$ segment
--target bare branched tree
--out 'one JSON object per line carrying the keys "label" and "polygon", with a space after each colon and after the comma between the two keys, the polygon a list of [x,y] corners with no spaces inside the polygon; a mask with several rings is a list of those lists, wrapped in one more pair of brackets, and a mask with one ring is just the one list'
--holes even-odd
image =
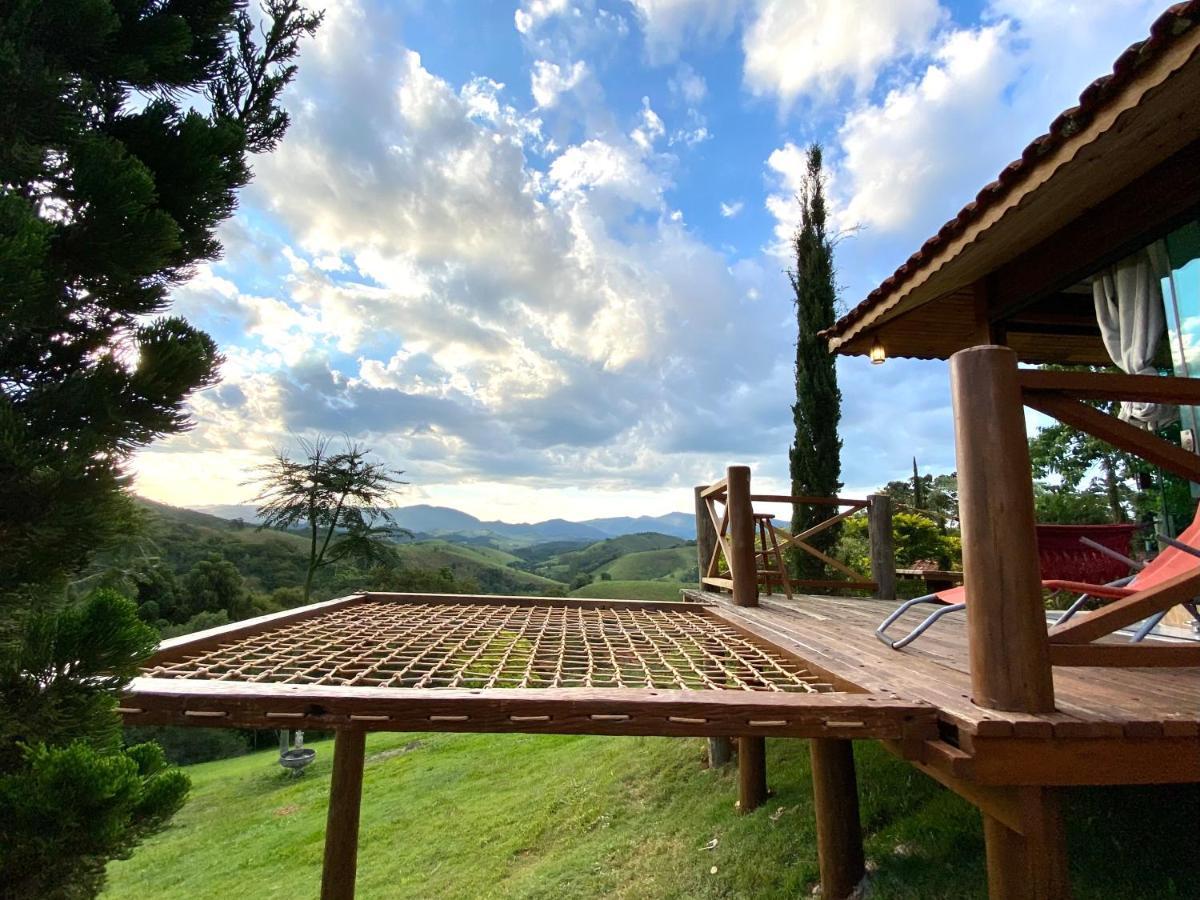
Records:
{"label": "bare branched tree", "polygon": [[292,459],[281,449],[272,461],[259,468],[262,490],[254,500],[263,523],[258,527],[287,530],[303,528],[310,537],[310,552],[304,588],[304,601],[309,603],[314,577],[320,569],[348,559],[370,566],[394,560],[393,539],[411,534],[396,525],[387,506],[398,486],[408,484],[398,478],[404,473],[369,459],[370,450],[346,438],[343,449],[334,451],[330,437],[320,436],[311,441],[299,440],[302,459]]}

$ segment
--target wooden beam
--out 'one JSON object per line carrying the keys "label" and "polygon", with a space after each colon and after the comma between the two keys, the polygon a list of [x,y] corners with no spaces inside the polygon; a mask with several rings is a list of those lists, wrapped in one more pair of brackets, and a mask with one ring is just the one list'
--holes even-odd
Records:
{"label": "wooden beam", "polygon": [[896,600],[896,572],[891,498],[885,494],[874,494],[869,497],[868,532],[870,547],[871,575],[877,586],[875,596],[879,599],[892,601]]}
{"label": "wooden beam", "polygon": [[1031,471],[1015,351],[1005,347],[985,346],[959,351],[950,360],[957,457],[965,587],[971,602],[967,619],[970,672],[975,704],[1006,711],[1053,712],[1054,690],[1048,654],[1035,528]]}
{"label": "wooden beam", "polygon": [[1079,644],[1093,641],[1150,616],[1192,599],[1200,593],[1200,568],[1171,577],[1154,586],[1114,601],[1097,610],[1078,614],[1066,623],[1054,627],[1049,631],[1050,642],[1057,644]]}
{"label": "wooden beam", "polygon": [[864,499],[800,495],[754,494],[750,497],[754,501],[781,503],[789,503],[796,505],[852,506],[856,508],[864,508],[868,505],[868,501]]}
{"label": "wooden beam", "polygon": [[365,734],[362,730],[342,730],[336,731],[329,803],[327,819],[320,900],[353,900],[355,892],[358,838],[363,771],[365,759]]}
{"label": "wooden beam", "polygon": [[283,720],[289,728],[327,731],[352,726],[374,731],[422,731],[656,735],[688,737],[728,736],[851,737],[898,738],[914,726],[936,732],[933,706],[860,693],[805,693],[734,690],[664,690],[589,688],[508,689],[382,688],[236,682],[225,680],[137,678],[121,700],[125,724],[178,724],[227,727],[278,728]]}
{"label": "wooden beam", "polygon": [[702,489],[702,496],[706,498],[718,495],[725,493],[727,486],[726,479],[723,478]]}
{"label": "wooden beam", "polygon": [[748,466],[730,466],[727,470],[726,482],[728,486],[727,507],[729,530],[727,557],[732,583],[733,602],[739,606],[758,606],[758,583],[755,547],[754,514],[751,498],[751,472]]}
{"label": "wooden beam", "polygon": [[738,812],[743,815],[751,813],[762,805],[768,797],[766,774],[765,738],[756,736],[740,736],[738,740],[738,779],[739,789]]}
{"label": "wooden beam", "polygon": [[1049,392],[1063,394],[1078,399],[1146,402],[1191,405],[1200,405],[1200,379],[1149,375],[1131,375],[1119,373],[1074,372],[1036,369],[1022,369],[1019,373],[1019,381],[1024,391]]}
{"label": "wooden beam", "polygon": [[1024,404],[1066,424],[1084,431],[1117,448],[1132,453],[1153,464],[1193,482],[1200,482],[1200,455],[1186,450],[1151,433],[1122,421],[1061,393],[1050,391],[1029,391],[1024,394]]}
{"label": "wooden beam", "polygon": [[865,873],[865,860],[863,847],[855,766],[852,741],[819,739],[810,741],[814,809],[816,818],[817,845],[823,898],[839,900],[853,896]]}
{"label": "wooden beam", "polygon": [[1018,833],[1024,833],[1024,825],[1017,791],[1011,788],[980,784],[955,775],[943,766],[906,757],[901,744],[895,741],[883,741],[885,748],[898,757],[906,759],[910,764],[972,804],[982,812],[998,820],[1008,828]]}
{"label": "wooden beam", "polygon": [[1133,643],[1089,643],[1071,644],[1057,643],[1052,640],[1049,651],[1052,664],[1058,666],[1081,667],[1191,667],[1200,666],[1200,644],[1188,643],[1147,642]]}

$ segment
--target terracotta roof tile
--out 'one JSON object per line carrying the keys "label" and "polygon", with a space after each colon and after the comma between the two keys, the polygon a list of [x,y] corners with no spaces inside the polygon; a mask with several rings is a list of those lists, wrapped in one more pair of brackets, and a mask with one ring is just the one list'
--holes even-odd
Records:
{"label": "terracotta roof tile", "polygon": [[1080,95],[1079,104],[1059,114],[1050,125],[1048,132],[1032,140],[1018,158],[1004,168],[995,181],[988,184],[949,221],[861,302],[821,335],[828,337],[840,335],[903,285],[910,275],[920,270],[933,254],[962,231],[1027,177],[1033,165],[1063,142],[1086,127],[1109,100],[1120,92],[1138,68],[1156,57],[1178,37],[1200,22],[1200,0],[1189,0],[1172,5],[1151,25],[1149,38],[1133,44],[1120,55],[1114,64],[1112,73],[1098,78],[1086,87]]}

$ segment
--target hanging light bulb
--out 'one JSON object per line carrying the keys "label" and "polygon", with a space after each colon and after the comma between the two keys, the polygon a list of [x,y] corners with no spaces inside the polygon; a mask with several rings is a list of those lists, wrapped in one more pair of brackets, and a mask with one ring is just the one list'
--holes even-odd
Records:
{"label": "hanging light bulb", "polygon": [[868,353],[872,364],[877,365],[884,363],[887,359],[886,350],[877,336]]}

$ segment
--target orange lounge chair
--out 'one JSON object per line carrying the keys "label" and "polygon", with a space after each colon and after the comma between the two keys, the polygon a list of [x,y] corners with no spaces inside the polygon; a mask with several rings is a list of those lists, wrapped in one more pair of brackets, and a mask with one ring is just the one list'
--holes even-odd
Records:
{"label": "orange lounge chair", "polygon": [[[1042,587],[1053,593],[1068,591],[1081,594],[1059,619],[1058,624],[1067,621],[1090,599],[1115,600],[1146,590],[1177,576],[1200,569],[1200,517],[1200,506],[1189,527],[1175,539],[1163,538],[1169,545],[1151,561],[1133,575],[1103,585],[1063,580],[1043,580]],[[875,632],[879,639],[893,649],[901,649],[913,641],[946,614],[967,609],[966,588],[960,586],[909,600],[902,604],[882,622]],[[887,636],[886,630],[911,608],[922,603],[937,603],[944,604],[902,638],[894,640]],[[1140,641],[1162,620],[1165,611],[1148,618],[1133,636],[1131,641]],[[1200,613],[1194,601],[1183,604],[1200,623]],[[1108,549],[1091,544],[1109,555],[1120,555]],[[1136,569],[1141,565],[1131,559],[1126,561]]]}

